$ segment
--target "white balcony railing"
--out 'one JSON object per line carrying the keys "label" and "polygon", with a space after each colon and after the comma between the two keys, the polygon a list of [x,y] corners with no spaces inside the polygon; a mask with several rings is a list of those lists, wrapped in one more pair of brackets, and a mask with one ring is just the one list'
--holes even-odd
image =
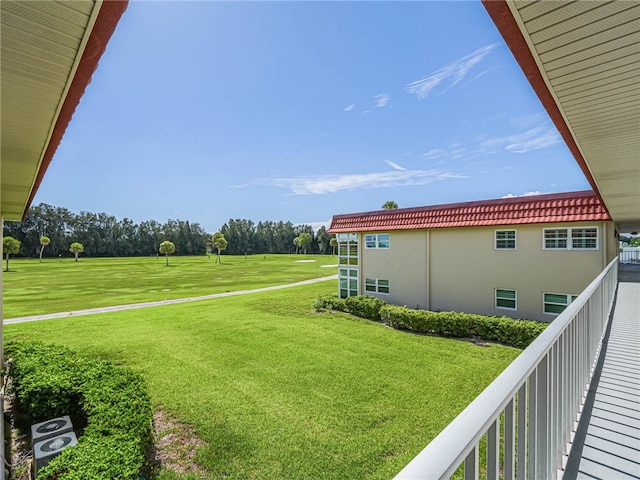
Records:
{"label": "white balcony railing", "polygon": [[[560,316],[527,348],[451,423],[396,476],[396,480],[414,479],[448,479],[455,473],[464,461],[464,479],[479,479],[479,472],[486,469],[486,479],[539,478],[556,479],[561,473],[573,432],[582,408],[608,323],[617,285],[618,261],[617,257],[604,270]],[[479,457],[480,443],[486,437],[486,463],[481,466]]]}

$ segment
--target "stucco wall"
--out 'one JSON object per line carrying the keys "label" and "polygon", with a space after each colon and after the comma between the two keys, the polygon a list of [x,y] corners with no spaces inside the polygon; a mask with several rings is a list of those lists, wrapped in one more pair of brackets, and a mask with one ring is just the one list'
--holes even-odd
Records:
{"label": "stucco wall", "polygon": [[[366,233],[361,235],[360,240],[362,260],[361,277],[361,290],[363,294],[380,298],[389,303],[408,306],[412,308],[427,308],[428,303],[427,294],[427,240],[428,234],[424,231],[403,231],[390,233],[390,249],[368,249],[364,247],[364,240]],[[390,280],[390,294],[373,294],[364,290],[366,277],[388,279]]]}
{"label": "stucco wall", "polygon": [[[389,250],[364,249],[364,233],[361,237],[362,247],[361,277],[362,293],[379,297],[390,303],[434,310],[452,310],[551,321],[556,317],[543,313],[543,293],[579,294],[604,268],[618,251],[612,222],[593,222],[581,224],[547,224],[499,227],[483,227],[440,229],[424,231],[391,232]],[[588,227],[597,226],[599,230],[599,247],[597,251],[564,250],[554,251],[543,249],[543,228]],[[515,229],[517,233],[517,250],[495,250],[494,245],[494,232],[498,229]],[[517,310],[495,308],[495,289],[517,290]],[[390,295],[373,295],[364,291],[365,277],[390,279],[391,285]]]}

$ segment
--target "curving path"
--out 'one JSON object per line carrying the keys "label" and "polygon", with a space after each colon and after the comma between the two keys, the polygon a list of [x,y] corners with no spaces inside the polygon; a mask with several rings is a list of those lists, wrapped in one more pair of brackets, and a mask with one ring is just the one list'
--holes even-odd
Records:
{"label": "curving path", "polygon": [[213,294],[203,296],[191,297],[150,302],[96,308],[66,312],[62,312],[4,319],[3,324],[12,324],[52,319],[112,312],[183,303],[226,297],[283,289],[337,279],[339,275],[335,274],[334,275],[301,281],[295,283],[265,287],[249,290],[243,290]]}

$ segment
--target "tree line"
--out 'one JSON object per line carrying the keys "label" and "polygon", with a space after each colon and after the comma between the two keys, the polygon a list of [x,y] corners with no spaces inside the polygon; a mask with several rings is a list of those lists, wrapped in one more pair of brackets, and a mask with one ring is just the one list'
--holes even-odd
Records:
{"label": "tree line", "polygon": [[[163,224],[155,220],[136,223],[128,218],[120,219],[104,213],[81,212],[77,214],[63,208],[42,203],[31,207],[22,222],[6,222],[3,226],[3,236],[17,239],[21,246],[17,256],[36,257],[52,257],[69,256],[71,243],[82,243],[84,255],[92,257],[118,257],[158,255],[161,242],[170,241],[175,245],[175,253],[181,255],[199,255],[212,251],[212,234],[205,231],[198,223],[171,219]],[[231,219],[219,229],[227,243],[224,253],[231,254],[303,253],[332,254],[331,236],[323,226],[316,233],[310,225],[294,225],[290,222],[270,221],[256,223],[245,219]],[[43,248],[41,240],[44,236],[48,242]]]}

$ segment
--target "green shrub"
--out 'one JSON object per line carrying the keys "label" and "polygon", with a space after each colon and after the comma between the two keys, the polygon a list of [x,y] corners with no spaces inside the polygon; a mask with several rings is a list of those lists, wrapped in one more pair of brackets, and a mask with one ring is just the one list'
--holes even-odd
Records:
{"label": "green shrub", "polygon": [[329,294],[325,295],[322,295],[317,298],[314,303],[314,308],[318,311],[323,309],[343,311],[347,311],[345,300],[338,297],[337,294]]}
{"label": "green shrub", "polygon": [[380,311],[382,321],[394,328],[424,333],[455,337],[471,337],[495,342],[520,348],[525,348],[547,327],[546,323],[527,320],[518,320],[507,317],[501,317],[453,312],[434,312],[426,310],[413,310],[408,308],[391,305],[385,305]]}
{"label": "green shrub", "polygon": [[371,320],[380,321],[380,309],[386,305],[384,301],[378,298],[365,296],[351,296],[345,299],[346,307],[351,314]]}
{"label": "green shrub", "polygon": [[36,423],[62,415],[70,415],[75,426],[85,429],[76,446],[64,450],[38,473],[38,480],[55,479],[61,480],[110,479],[138,479],[140,471],[145,467],[145,454],[152,439],[152,410],[145,384],[140,376],[128,370],[116,367],[106,362],[82,356],[64,347],[27,342],[7,346],[7,356],[12,359],[8,372],[12,380],[12,388],[21,412],[30,423]]}

